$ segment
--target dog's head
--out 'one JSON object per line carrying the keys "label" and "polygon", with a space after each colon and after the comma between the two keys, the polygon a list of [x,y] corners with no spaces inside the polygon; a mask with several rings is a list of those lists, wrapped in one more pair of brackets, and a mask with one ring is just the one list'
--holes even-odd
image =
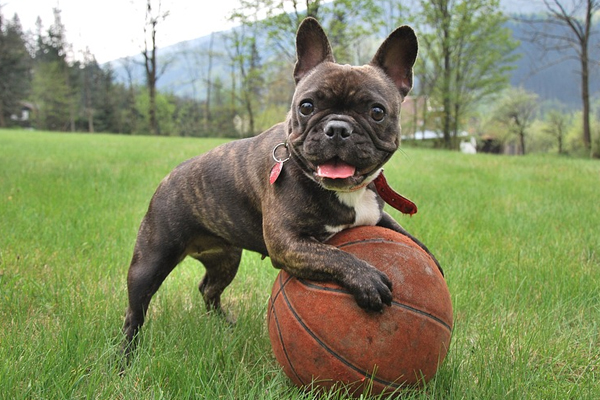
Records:
{"label": "dog's head", "polygon": [[315,18],[306,18],[300,26],[296,38],[297,61],[294,71],[296,87],[287,123],[288,143],[292,155],[307,175],[326,189],[348,191],[365,185],[375,178],[383,165],[398,148],[400,139],[399,113],[401,103],[412,87],[412,69],[417,55],[418,43],[414,31],[408,26],[399,27],[384,41],[369,64],[362,66],[339,65],[335,62],[327,36]]}

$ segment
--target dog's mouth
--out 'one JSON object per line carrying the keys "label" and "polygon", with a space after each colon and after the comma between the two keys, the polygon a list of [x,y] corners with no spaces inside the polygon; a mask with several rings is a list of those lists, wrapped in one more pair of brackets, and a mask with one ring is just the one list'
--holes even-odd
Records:
{"label": "dog's mouth", "polygon": [[348,178],[353,177],[357,168],[347,163],[336,157],[324,163],[317,166],[316,171],[316,176],[320,178],[337,179],[344,179]]}
{"label": "dog's mouth", "polygon": [[379,172],[380,168],[361,170],[354,166],[345,162],[339,158],[336,157],[318,165],[314,171],[314,176],[316,180],[325,189],[337,191],[354,191],[364,187],[375,178],[375,172]]}

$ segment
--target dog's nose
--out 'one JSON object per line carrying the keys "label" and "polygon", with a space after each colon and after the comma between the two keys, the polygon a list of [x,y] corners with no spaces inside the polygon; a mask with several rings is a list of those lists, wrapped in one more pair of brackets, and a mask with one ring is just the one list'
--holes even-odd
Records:
{"label": "dog's nose", "polygon": [[337,138],[346,139],[352,135],[353,129],[351,124],[345,121],[337,120],[332,120],[325,125],[324,132],[326,136],[332,139]]}

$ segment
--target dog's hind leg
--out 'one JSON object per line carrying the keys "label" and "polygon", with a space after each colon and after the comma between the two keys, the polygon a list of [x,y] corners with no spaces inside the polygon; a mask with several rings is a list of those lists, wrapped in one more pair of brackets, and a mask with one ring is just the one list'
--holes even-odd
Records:
{"label": "dog's hind leg", "polygon": [[129,354],[135,347],[136,337],[144,322],[145,316],[152,298],[168,275],[185,256],[184,247],[174,246],[168,250],[157,246],[142,246],[138,241],[129,269],[127,280],[129,302],[123,329],[126,339],[123,350],[125,354]]}
{"label": "dog's hind leg", "polygon": [[203,297],[206,307],[208,311],[215,311],[224,315],[221,305],[221,295],[224,290],[233,280],[238,270],[241,259],[242,249],[231,246],[225,246],[217,249],[213,249],[194,256],[198,260],[205,266],[206,272],[199,285],[199,289]]}

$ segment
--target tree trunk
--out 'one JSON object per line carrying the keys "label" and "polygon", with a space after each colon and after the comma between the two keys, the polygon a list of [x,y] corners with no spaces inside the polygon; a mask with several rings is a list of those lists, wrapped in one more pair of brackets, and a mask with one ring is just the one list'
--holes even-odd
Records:
{"label": "tree trunk", "polygon": [[90,108],[89,107],[87,111],[88,117],[88,132],[90,133],[94,133],[94,127],[93,110]]}
{"label": "tree trunk", "polygon": [[418,104],[419,98],[420,97],[416,96],[413,99],[413,121],[412,126],[412,138],[416,140],[416,133],[418,128],[419,114],[418,116],[419,108]]}
{"label": "tree trunk", "polygon": [[89,76],[90,72],[90,65],[86,65],[84,72],[84,84],[85,102],[85,106],[88,122],[88,133],[94,133],[94,117],[92,101],[92,95],[90,85],[91,85]]}
{"label": "tree trunk", "polygon": [[563,143],[562,132],[561,132],[558,137],[558,152],[559,154],[563,154]]}
{"label": "tree trunk", "polygon": [[2,101],[0,99],[0,127],[6,127],[6,122],[4,117],[4,113]]}
{"label": "tree trunk", "polygon": [[156,86],[157,76],[156,45],[155,39],[156,35],[155,23],[152,26],[152,46],[150,59],[146,61],[147,67],[149,94],[149,109],[150,129],[152,134],[156,135],[160,134],[156,114]]}
{"label": "tree trunk", "polygon": [[444,59],[443,106],[443,130],[444,144],[447,149],[451,149],[451,119],[452,109],[450,93],[451,87],[451,77],[452,73],[450,41],[450,17],[448,9],[448,2],[444,2],[442,6],[443,26],[443,37],[444,37],[442,50]]}
{"label": "tree trunk", "polygon": [[209,45],[208,57],[207,80],[205,107],[203,129],[207,133],[209,124],[212,118],[211,115],[211,101],[212,79],[212,71],[213,53],[214,33],[211,33]]}
{"label": "tree trunk", "polygon": [[[246,101],[245,100],[246,106],[246,110],[248,114],[249,122],[249,131],[250,135],[254,135],[255,133],[255,126],[254,115],[252,107],[252,102],[250,98],[250,94],[246,93],[245,95]],[[246,134],[246,132],[243,133]]]}
{"label": "tree trunk", "polygon": [[158,125],[156,115],[156,86],[154,81],[152,84],[149,84],[149,116],[150,130],[153,135],[158,135],[159,133]]}
{"label": "tree trunk", "polygon": [[424,95],[424,100],[422,116],[422,122],[423,120],[421,132],[422,130],[422,139],[425,139],[425,133],[427,129],[428,108],[428,97]]}
{"label": "tree trunk", "polygon": [[583,109],[582,111],[583,125],[583,142],[585,147],[593,157],[591,143],[590,120],[589,86],[588,57],[587,45],[582,46],[582,53],[581,57],[582,73],[581,89]]}
{"label": "tree trunk", "polygon": [[68,66],[65,63],[64,68],[64,76],[65,82],[67,89],[67,94],[69,113],[69,128],[71,132],[76,132],[75,120],[76,116],[75,107],[75,101],[70,83],[69,70]]}
{"label": "tree trunk", "polygon": [[459,148],[459,143],[460,141],[458,137],[459,131],[459,116],[461,112],[461,106],[460,102],[456,101],[455,100],[454,106],[453,121],[452,134],[452,138],[451,149],[455,149]]}
{"label": "tree trunk", "polygon": [[158,7],[158,16],[152,16],[152,7],[151,0],[147,0],[146,24],[144,27],[144,32],[146,35],[148,27],[150,27],[151,50],[148,49],[148,38],[145,36],[145,47],[143,53],[145,64],[147,85],[149,93],[149,111],[148,109],[150,130],[151,134],[158,135],[161,133],[157,117],[156,106],[156,84],[158,79],[157,62],[156,29],[160,19],[164,19],[168,13],[162,15],[160,10],[161,6],[160,1]]}

